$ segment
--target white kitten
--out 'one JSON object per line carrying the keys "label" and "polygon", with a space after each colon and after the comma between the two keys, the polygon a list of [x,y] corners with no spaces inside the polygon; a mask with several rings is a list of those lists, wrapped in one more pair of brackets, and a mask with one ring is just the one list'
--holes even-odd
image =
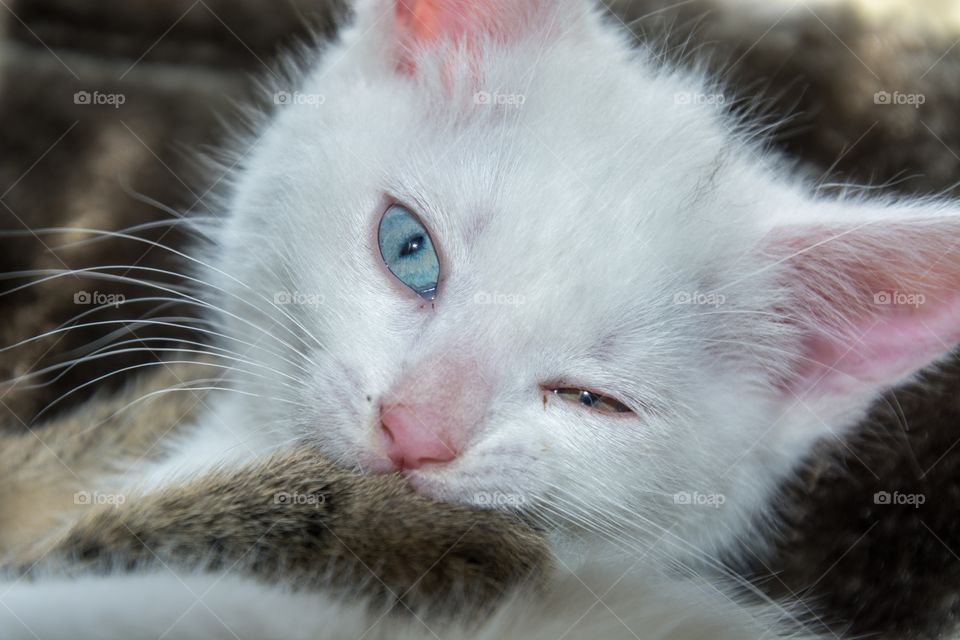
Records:
{"label": "white kitten", "polygon": [[[765,536],[749,529],[766,515],[774,491],[818,440],[854,426],[877,395],[942,357],[960,340],[960,211],[944,202],[817,199],[753,138],[754,129],[724,111],[721,90],[698,75],[659,65],[586,0],[365,0],[339,42],[274,95],[281,108],[249,140],[227,202],[230,215],[208,233],[216,241],[204,278],[216,282],[224,346],[243,355],[234,365],[234,387],[169,461],[138,481],[155,484],[302,439],[344,463],[372,472],[402,470],[418,490],[444,500],[534,511],[555,529],[560,556],[572,564],[584,548],[664,570],[678,563],[704,571],[739,538],[760,546]],[[710,632],[719,637],[760,637],[734,605]],[[676,603],[674,619],[688,615],[696,600],[656,588],[657,597]],[[703,637],[657,628],[640,637]],[[293,622],[291,629],[321,629],[326,620]],[[15,590],[28,605],[42,586]],[[244,609],[239,594],[222,604]],[[647,610],[628,621],[647,626]]]}
{"label": "white kitten", "polygon": [[[225,333],[263,347],[246,351],[268,380],[249,377],[243,388],[287,402],[240,396],[228,400],[249,427],[238,438],[267,446],[286,436],[314,441],[330,456],[371,471],[403,468],[414,485],[432,496],[469,503],[519,503],[630,546],[673,534],[656,548],[668,556],[728,547],[813,443],[855,424],[878,394],[946,354],[960,337],[959,211],[945,203],[815,199],[750,138],[749,124],[736,122],[710,99],[721,90],[688,73],[658,66],[584,0],[392,3],[362,2],[355,25],[303,77],[245,159],[212,260],[223,297]],[[401,230],[427,236],[424,251],[440,256],[435,298],[419,296],[385,267],[377,235],[384,213],[396,202],[417,218]],[[578,405],[576,393],[550,394],[551,389],[591,390],[631,409],[617,413]],[[415,256],[414,278],[431,267]]]}

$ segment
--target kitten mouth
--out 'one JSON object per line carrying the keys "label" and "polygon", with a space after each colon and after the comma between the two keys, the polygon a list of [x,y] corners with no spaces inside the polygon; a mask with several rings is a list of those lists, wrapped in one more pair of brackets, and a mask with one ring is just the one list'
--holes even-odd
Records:
{"label": "kitten mouth", "polygon": [[497,487],[485,486],[451,468],[449,464],[429,464],[416,468],[400,468],[389,458],[371,457],[364,461],[363,468],[364,473],[383,474],[394,474],[400,476],[408,487],[418,494],[432,500],[484,509],[492,509],[505,512],[518,513],[525,512],[533,501],[523,493]]}
{"label": "kitten mouth", "polygon": [[437,478],[437,469],[427,466],[423,468],[413,469],[399,467],[396,463],[385,457],[376,457],[372,456],[362,461],[360,468],[361,472],[366,474],[387,475],[396,475],[402,478],[407,485],[417,493],[435,500],[451,502],[462,502],[464,501],[451,499],[451,494],[447,483]]}

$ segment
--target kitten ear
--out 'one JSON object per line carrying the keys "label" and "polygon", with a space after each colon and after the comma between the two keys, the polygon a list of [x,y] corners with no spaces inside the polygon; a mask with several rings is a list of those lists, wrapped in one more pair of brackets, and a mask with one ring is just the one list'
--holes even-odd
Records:
{"label": "kitten ear", "polygon": [[546,10],[563,3],[556,0],[368,0],[358,11],[362,30],[364,23],[374,25],[389,18],[388,38],[395,68],[406,73],[413,73],[416,68],[416,59],[423,52],[449,45],[461,47],[474,57],[480,55],[482,42],[507,43],[517,38],[530,29],[541,27],[547,19]]}
{"label": "kitten ear", "polygon": [[798,327],[800,337],[788,377],[784,382],[785,400],[808,411],[805,424],[829,428],[849,426],[842,421],[856,421],[878,394],[910,378],[914,373],[950,353],[960,340],[960,211],[950,211],[941,206],[829,205],[818,207],[810,223],[779,225],[767,236],[763,252],[774,260],[789,296],[782,309],[776,309]]}
{"label": "kitten ear", "polygon": [[536,2],[520,0],[394,0],[396,18],[400,31],[407,42],[425,44],[444,38],[456,40],[482,35],[505,39],[516,30],[526,11]]}

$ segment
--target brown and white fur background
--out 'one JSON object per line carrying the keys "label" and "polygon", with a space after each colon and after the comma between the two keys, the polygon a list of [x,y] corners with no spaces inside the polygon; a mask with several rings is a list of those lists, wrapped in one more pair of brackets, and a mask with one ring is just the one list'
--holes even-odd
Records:
{"label": "brown and white fur background", "polygon": [[[0,227],[0,259],[4,292],[26,282],[15,273],[35,269],[127,264],[169,269],[169,255],[123,240],[88,241],[80,232],[30,233],[43,227],[123,229],[170,217],[168,212],[204,210],[206,196],[223,176],[207,174],[192,160],[194,151],[218,144],[235,115],[232,104],[249,98],[252,77],[269,67],[281,51],[312,31],[329,34],[344,11],[340,3],[315,0],[99,0],[3,0],[0,9]],[[956,193],[960,170],[960,10],[954,2],[848,2],[617,0],[611,9],[642,37],[667,38],[669,54],[681,60],[709,60],[740,96],[756,97],[777,127],[774,139],[810,173],[906,193]],[[810,459],[805,475],[783,489],[781,503],[785,525],[775,554],[742,568],[773,595],[811,597],[838,631],[896,638],[941,638],[960,615],[960,526],[955,515],[960,501],[959,362],[886,399],[852,439],[828,442]],[[137,386],[111,398],[138,372],[134,368],[80,389],[36,418],[50,403],[78,385],[167,355],[161,351],[102,359],[78,366],[44,386],[0,383],[0,427],[7,434],[0,451],[0,537],[5,549],[36,541],[60,508],[72,508],[72,494],[55,489],[72,482],[70,469],[102,463],[100,446],[135,453],[148,451],[156,438],[202,406],[202,395],[172,393],[138,416],[164,429],[136,429],[120,420],[105,441],[76,437],[145,390]],[[119,326],[63,332],[14,348],[7,347],[57,327],[80,311],[78,293],[136,296],[135,289],[76,277],[0,296],[0,382],[75,356],[78,349],[104,338]],[[446,568],[462,570],[457,561],[504,569],[488,585],[537,575],[547,562],[540,542],[533,533],[491,515],[490,530],[482,530]],[[422,570],[430,551],[459,536],[456,520],[446,530],[411,524],[408,536],[437,534],[407,569]],[[391,487],[377,481],[358,490],[373,499],[330,515],[336,519],[353,508],[389,515]],[[185,336],[163,327],[134,325],[123,338],[149,337],[159,350]],[[876,504],[874,494],[885,491],[924,495],[921,506]],[[78,104],[77,92],[122,93],[122,106]],[[142,231],[141,235],[180,247],[190,239],[168,226]],[[923,94],[922,106],[877,104],[876,93]],[[336,521],[352,547],[363,549],[365,530],[349,519]],[[347,577],[352,569],[329,547],[332,572]],[[96,316],[103,321],[133,317],[127,308]],[[504,554],[475,554],[490,546],[492,530]],[[423,584],[423,595],[446,588],[441,571],[435,584]],[[168,558],[190,561],[190,550],[177,549]],[[299,560],[293,554],[274,566],[295,567]],[[401,571],[393,586],[410,584]],[[294,468],[302,461],[290,460],[279,468]],[[136,315],[154,312],[147,304]],[[142,384],[166,385],[157,378]]]}

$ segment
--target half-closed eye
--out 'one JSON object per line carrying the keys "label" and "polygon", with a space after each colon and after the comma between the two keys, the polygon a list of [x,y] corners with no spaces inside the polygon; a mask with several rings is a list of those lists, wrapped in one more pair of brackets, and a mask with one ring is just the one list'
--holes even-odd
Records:
{"label": "half-closed eye", "polygon": [[592,391],[584,389],[572,388],[554,388],[549,390],[560,398],[569,402],[573,402],[592,409],[609,413],[632,413],[631,409],[615,398]]}

